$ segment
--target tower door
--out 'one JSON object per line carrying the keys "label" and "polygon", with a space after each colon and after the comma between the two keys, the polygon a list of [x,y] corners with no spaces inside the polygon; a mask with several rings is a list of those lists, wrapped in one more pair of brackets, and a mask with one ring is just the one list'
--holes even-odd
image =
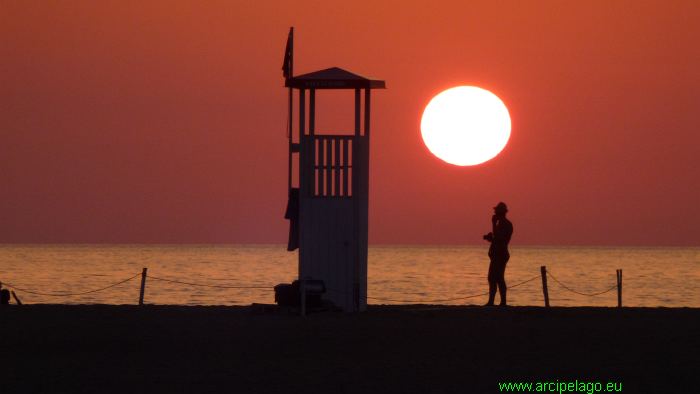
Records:
{"label": "tower door", "polygon": [[347,311],[357,310],[359,282],[357,264],[358,229],[355,193],[353,193],[353,153],[355,137],[346,135],[304,135],[301,142],[300,167],[300,251],[299,278],[322,279],[325,283],[328,291],[325,298]]}

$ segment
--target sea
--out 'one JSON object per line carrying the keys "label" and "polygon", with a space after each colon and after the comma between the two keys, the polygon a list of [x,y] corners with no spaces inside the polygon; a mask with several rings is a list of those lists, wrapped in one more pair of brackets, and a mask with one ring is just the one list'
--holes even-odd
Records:
{"label": "sea", "polygon": [[[273,286],[296,279],[298,268],[298,252],[288,252],[285,245],[0,245],[0,278],[3,288],[11,288],[24,304],[139,304],[143,268],[147,268],[143,303],[167,305],[249,305],[253,303],[272,304],[274,300]],[[634,307],[700,307],[700,248],[632,247],[553,247],[513,246],[506,272],[509,305],[518,306],[543,306],[544,302],[541,266],[546,266],[549,298],[551,306],[618,306],[617,270],[622,269],[622,305]],[[486,246],[377,246],[369,247],[368,268],[368,304],[416,304],[478,305],[486,303],[488,258]]]}

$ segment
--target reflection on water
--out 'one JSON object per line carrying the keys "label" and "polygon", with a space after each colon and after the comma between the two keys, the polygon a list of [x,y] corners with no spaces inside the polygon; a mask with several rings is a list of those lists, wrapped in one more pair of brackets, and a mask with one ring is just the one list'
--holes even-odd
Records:
{"label": "reflection on water", "polygon": [[[147,266],[150,274],[157,277],[218,286],[268,286],[291,281],[297,273],[297,254],[288,252],[280,245],[0,245],[0,280],[29,290],[76,293],[106,286],[139,273]],[[539,275],[539,267],[544,264],[559,281],[580,292],[591,293],[607,289],[616,283],[615,269],[623,268],[623,306],[700,307],[700,248],[606,248],[576,247],[514,247],[506,272],[506,279],[510,286]],[[488,263],[485,246],[375,246],[369,250],[368,296],[370,304],[452,299],[487,292],[486,274]],[[233,289],[191,286],[148,279],[145,298],[146,303],[200,305],[238,305],[275,302],[272,289]],[[17,292],[25,303],[88,303],[133,304],[138,302],[140,277],[124,284],[98,293],[68,297],[50,297]],[[549,290],[551,304],[555,306],[616,306],[616,291],[595,297],[587,297],[568,292],[550,279]],[[543,305],[541,282],[539,278],[509,291],[509,303],[513,305]],[[445,304],[484,304],[487,296],[439,302]]]}

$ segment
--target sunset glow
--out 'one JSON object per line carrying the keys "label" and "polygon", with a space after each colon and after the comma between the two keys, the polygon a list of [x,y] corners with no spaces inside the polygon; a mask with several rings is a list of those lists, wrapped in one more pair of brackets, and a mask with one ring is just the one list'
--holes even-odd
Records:
{"label": "sunset glow", "polygon": [[501,152],[509,140],[511,129],[511,123],[508,111],[504,103],[495,95],[487,90],[472,86],[459,86],[444,91],[434,97],[426,107],[423,114],[421,124],[422,137],[427,147],[434,155],[448,163],[460,166],[469,166],[483,163],[493,158]]}
{"label": "sunset glow", "polygon": [[[0,129],[0,241],[7,243],[141,243],[178,244],[287,243],[288,122],[299,128],[298,110],[290,118],[281,70],[290,26],[295,26],[294,76],[335,66],[363,76],[385,80],[387,89],[371,97],[369,244],[480,244],[485,209],[504,199],[517,215],[527,213],[528,231],[518,231],[515,241],[522,245],[629,245],[698,246],[700,214],[697,154],[700,138],[697,105],[700,100],[700,45],[700,7],[696,1],[593,2],[449,1],[439,3],[374,1],[334,2],[307,1],[76,1],[66,2],[40,1],[4,1],[0,7],[0,50],[2,54]],[[511,136],[496,157],[477,166],[461,160],[463,149],[485,151],[472,142],[463,147],[451,142],[444,154],[420,128],[427,104],[440,92],[463,84],[485,88],[501,98],[511,118]],[[353,91],[317,90],[315,134],[353,134],[355,120]],[[416,223],[431,223],[431,232]]]}

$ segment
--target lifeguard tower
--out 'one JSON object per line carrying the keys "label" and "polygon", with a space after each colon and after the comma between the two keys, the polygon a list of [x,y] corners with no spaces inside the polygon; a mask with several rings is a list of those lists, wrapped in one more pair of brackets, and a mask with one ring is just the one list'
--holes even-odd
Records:
{"label": "lifeguard tower", "polygon": [[[292,76],[293,56],[293,27],[289,34],[283,67],[286,86],[289,90],[289,163],[288,178],[289,200],[286,217],[290,220],[290,234],[288,250],[299,249],[298,280],[314,279],[323,281],[327,290],[323,297],[349,313],[366,310],[367,279],[369,159],[370,135],[370,107],[371,89],[385,89],[385,81],[372,79],[335,67],[296,76]],[[345,90],[354,95],[354,126],[350,125],[345,133],[328,130],[315,130],[317,92],[331,89]],[[294,120],[294,90],[298,93],[298,119]],[[298,178],[294,172],[298,168]],[[296,132],[294,124],[298,121]]]}

